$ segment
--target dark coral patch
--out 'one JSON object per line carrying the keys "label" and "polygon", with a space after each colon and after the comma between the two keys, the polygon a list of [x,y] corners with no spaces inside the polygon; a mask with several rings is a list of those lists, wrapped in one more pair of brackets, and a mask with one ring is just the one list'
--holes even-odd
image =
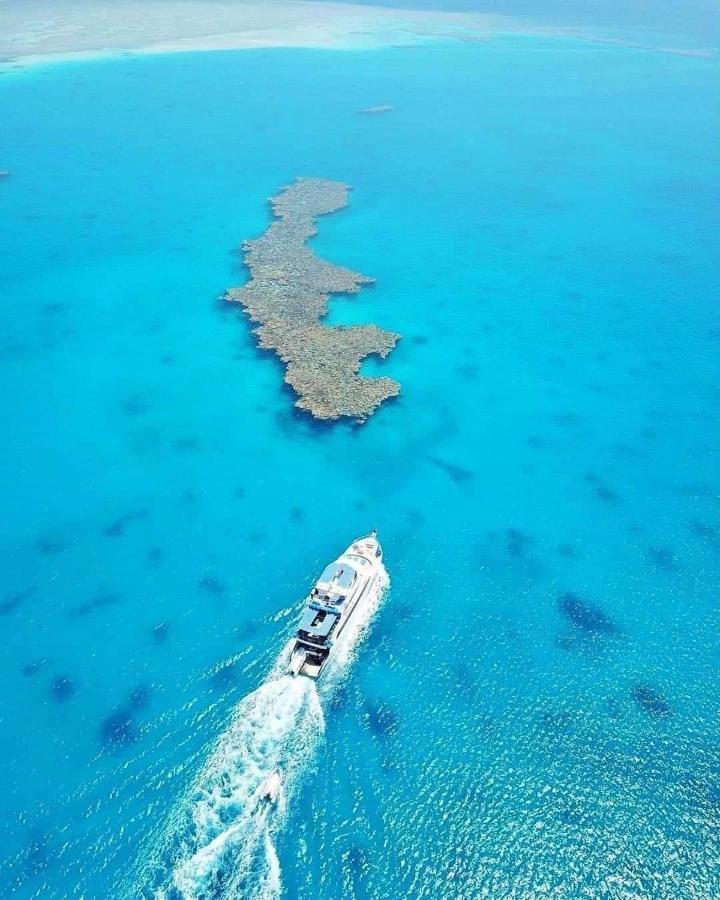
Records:
{"label": "dark coral patch", "polygon": [[332,711],[337,711],[347,707],[350,701],[350,693],[346,685],[340,685],[337,690],[333,691],[330,697],[329,706]]}
{"label": "dark coral patch", "polygon": [[367,638],[367,646],[369,650],[375,651],[391,639],[391,632],[390,628],[379,622],[374,625]]}
{"label": "dark coral patch", "polygon": [[454,483],[464,483],[472,480],[475,476],[475,472],[462,466],[439,458],[431,457],[430,461],[444,472],[450,479]]}
{"label": "dark coral patch", "polygon": [[677,571],[679,567],[674,554],[668,547],[650,547],[647,552],[649,560],[659,569],[665,571]]}
{"label": "dark coral patch", "polygon": [[302,508],[298,507],[292,507],[290,511],[289,516],[290,522],[294,524],[298,524],[302,523],[305,519],[305,512]]}
{"label": "dark coral patch", "polygon": [[376,736],[383,739],[388,738],[397,733],[400,721],[399,716],[392,709],[389,705],[382,701],[373,702],[367,701],[365,705],[365,719],[372,733]]}
{"label": "dark coral patch", "polygon": [[147,518],[149,515],[149,510],[145,508],[129,511],[114,521],[104,529],[104,536],[114,538],[121,537],[124,533],[126,526],[133,522]]}
{"label": "dark coral patch", "polygon": [[581,421],[581,416],[574,413],[564,413],[562,414],[553,414],[551,417],[551,421],[555,424],[561,426],[571,426],[579,424]]}
{"label": "dark coral patch", "polygon": [[149,567],[158,567],[162,562],[164,557],[164,553],[162,549],[157,547],[150,547],[146,556],[146,562]]}
{"label": "dark coral patch", "polygon": [[356,876],[366,874],[369,870],[369,852],[363,848],[357,847],[353,847],[346,853],[345,860],[350,868]]}
{"label": "dark coral patch", "polygon": [[35,827],[31,831],[26,849],[25,848],[23,870],[22,876],[23,880],[34,878],[39,875],[49,867],[51,860],[51,856],[48,836],[42,829]]}
{"label": "dark coral patch", "polygon": [[48,665],[48,658],[40,658],[28,662],[21,668],[21,674],[25,677],[31,677],[37,674]]}
{"label": "dark coral patch", "polygon": [[224,584],[216,578],[210,575],[205,575],[200,578],[198,584],[199,588],[215,596],[219,596],[225,593],[226,588]]}
{"label": "dark coral patch", "polygon": [[163,644],[168,640],[170,629],[170,623],[166,621],[159,623],[152,629],[151,634],[153,641],[157,644]]}
{"label": "dark coral patch", "polygon": [[608,616],[599,608],[587,603],[574,593],[568,592],[558,597],[558,607],[573,626],[588,634],[597,635],[617,635],[621,632]]}
{"label": "dark coral patch", "polygon": [[118,749],[134,743],[138,740],[138,731],[130,709],[126,707],[121,707],[104,719],[101,724],[100,735],[103,745],[108,749]]}
{"label": "dark coral patch", "polygon": [[236,631],[237,636],[243,640],[247,640],[255,636],[259,630],[259,624],[254,620],[249,620],[241,625],[237,626]]}
{"label": "dark coral patch", "polygon": [[70,677],[66,675],[59,675],[54,678],[51,683],[50,688],[51,697],[58,703],[66,703],[73,697],[76,691],[75,685]]}
{"label": "dark coral patch", "polygon": [[118,594],[102,594],[90,600],[71,608],[68,612],[68,617],[71,619],[83,618],[95,611],[100,609],[117,605],[122,602],[123,598]]}
{"label": "dark coral patch", "polygon": [[127,397],[123,402],[122,409],[125,414],[131,416],[140,416],[146,414],[151,409],[151,405],[149,401],[138,394]]}
{"label": "dark coral patch", "polygon": [[505,545],[508,555],[515,557],[523,557],[532,543],[532,538],[526,534],[514,528],[506,529],[505,536]]}
{"label": "dark coral patch", "polygon": [[116,520],[105,528],[103,532],[106,537],[111,537],[113,538],[122,536],[124,531],[125,523],[124,519],[122,518]]}
{"label": "dark coral patch", "polygon": [[191,437],[183,437],[175,440],[174,445],[175,449],[180,452],[190,452],[200,450],[201,446],[200,442],[197,438]]}
{"label": "dark coral patch", "polygon": [[600,484],[595,489],[595,494],[600,500],[608,505],[614,505],[618,503],[620,498],[618,493],[605,485]]}
{"label": "dark coral patch", "polygon": [[626,443],[616,443],[612,445],[613,451],[618,454],[618,455],[628,459],[643,459],[647,457],[647,454],[638,448]]}
{"label": "dark coral patch", "polygon": [[478,683],[477,676],[471,667],[466,662],[460,662],[451,666],[447,673],[447,680],[453,695],[464,695],[471,699],[476,694]]}
{"label": "dark coral patch", "polygon": [[632,686],[630,693],[633,699],[639,707],[651,716],[655,718],[664,718],[670,716],[672,712],[671,708],[663,694],[655,688],[643,683],[638,683]]}
{"label": "dark coral patch", "polygon": [[29,345],[22,342],[13,340],[14,341],[9,341],[0,347],[0,356],[4,359],[15,359],[30,355],[31,349]]}
{"label": "dark coral patch", "polygon": [[65,545],[62,540],[51,536],[46,536],[39,539],[36,544],[38,551],[43,555],[54,555],[60,553],[65,549]]}
{"label": "dark coral patch", "polygon": [[679,486],[678,491],[679,493],[697,500],[700,499],[709,499],[716,498],[719,492],[714,487],[710,485],[699,483],[687,483]]}
{"label": "dark coral patch", "polygon": [[29,598],[36,590],[34,587],[30,587],[18,592],[8,595],[0,604],[0,615],[6,615],[12,612],[21,606],[25,600]]}
{"label": "dark coral patch", "polygon": [[547,441],[539,436],[533,435],[529,435],[525,440],[526,445],[535,449],[543,448],[547,446]]}
{"label": "dark coral patch", "polygon": [[44,304],[41,308],[41,314],[49,316],[54,316],[64,311],[64,306],[62,303],[54,302]]}
{"label": "dark coral patch", "polygon": [[471,381],[476,379],[480,371],[478,366],[470,364],[465,364],[458,367],[456,371],[465,380]]}
{"label": "dark coral patch", "polygon": [[618,503],[620,499],[619,494],[604,483],[596,473],[589,471],[584,476],[584,482],[592,486],[594,491],[595,496],[603,502],[609,505],[613,505]]}
{"label": "dark coral patch", "polygon": [[147,706],[152,696],[152,687],[149,685],[140,685],[132,690],[128,698],[129,705],[134,709],[140,709]]}
{"label": "dark coral patch", "polygon": [[716,549],[720,549],[720,533],[717,528],[698,520],[693,520],[690,524],[690,530],[693,535],[704,539],[708,542],[710,546]]}
{"label": "dark coral patch", "polygon": [[235,683],[236,673],[236,660],[229,660],[216,667],[210,676],[210,682],[213,688],[221,690],[225,689],[231,686]]}
{"label": "dark coral patch", "polygon": [[549,738],[555,740],[561,740],[572,732],[575,721],[571,713],[562,708],[549,708],[543,710],[538,717],[538,729],[544,738]]}
{"label": "dark coral patch", "polygon": [[396,624],[405,623],[416,617],[416,607],[412,603],[395,601],[392,607],[394,620]]}

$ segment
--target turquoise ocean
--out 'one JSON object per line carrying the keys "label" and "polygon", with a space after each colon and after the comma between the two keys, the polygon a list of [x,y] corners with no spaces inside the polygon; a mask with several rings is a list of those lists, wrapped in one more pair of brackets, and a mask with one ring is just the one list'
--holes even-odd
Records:
{"label": "turquoise ocean", "polygon": [[[711,898],[720,896],[720,791],[718,593],[720,546],[718,246],[720,95],[719,61],[565,41],[506,37],[487,44],[440,43],[370,51],[261,50],[111,59],[8,71],[0,77],[0,202],[1,618],[3,629],[0,756],[2,896],[50,898],[280,896],[288,898]],[[269,224],[268,197],[301,174],[350,183],[349,208],[320,220],[315,253],[377,279],[357,296],[331,300],[330,323],[375,323],[403,334],[392,355],[362,368],[399,379],[403,393],[364,425],[319,425],[296,411],[278,360],[257,350],[246,319],[217,298],[246,278],[238,245]],[[303,596],[324,564],[371,527],[379,528],[391,584],[342,672],[317,693],[267,679],[297,621]],[[289,771],[283,805],[266,820],[247,816],[248,768],[273,759]],[[394,106],[386,115],[358,113],[378,103]]]}

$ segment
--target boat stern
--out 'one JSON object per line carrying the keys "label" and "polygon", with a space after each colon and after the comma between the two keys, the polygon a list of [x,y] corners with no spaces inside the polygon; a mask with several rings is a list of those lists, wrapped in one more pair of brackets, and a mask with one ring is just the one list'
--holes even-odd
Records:
{"label": "boat stern", "polygon": [[292,676],[296,677],[302,675],[315,679],[319,677],[325,659],[320,659],[316,654],[308,652],[305,648],[296,645],[291,655],[288,671]]}

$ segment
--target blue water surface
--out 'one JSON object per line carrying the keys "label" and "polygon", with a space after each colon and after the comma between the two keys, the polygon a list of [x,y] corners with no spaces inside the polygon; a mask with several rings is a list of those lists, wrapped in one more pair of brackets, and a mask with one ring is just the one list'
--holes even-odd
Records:
{"label": "blue water surface", "polygon": [[715,0],[685,0],[681,3],[670,0],[355,0],[363,4],[389,7],[475,13],[516,17],[545,26],[591,31],[602,36],[627,41],[650,42],[651,46],[717,48],[720,41],[720,18]]}
{"label": "blue water surface", "polygon": [[[718,438],[718,150],[720,82],[717,61],[518,37],[492,43],[354,52],[279,50],[132,58],[11,72],[0,77],[0,167],[12,173],[0,181],[0,336],[2,624],[2,894],[26,898],[150,896],[142,863],[243,696],[259,685],[292,629],[303,593],[322,565],[373,525],[381,530],[392,587],[344,686],[325,710],[326,730],[276,837],[284,898],[601,897],[706,898],[720,896],[720,712],[717,580],[720,549]],[[295,410],[278,361],[258,351],[245,318],[217,298],[245,278],[238,245],[267,227],[267,198],[299,174],[339,179],[353,186],[349,208],[320,222],[315,252],[378,280],[355,297],[333,299],[329,322],[373,322],[403,335],[389,359],[363,367],[401,380],[403,393],[364,425],[319,426]],[[360,115],[358,109],[391,103],[388,114]]]}

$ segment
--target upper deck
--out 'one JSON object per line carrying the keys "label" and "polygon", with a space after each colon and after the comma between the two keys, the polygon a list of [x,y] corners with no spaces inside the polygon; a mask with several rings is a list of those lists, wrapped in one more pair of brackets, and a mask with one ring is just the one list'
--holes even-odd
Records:
{"label": "upper deck", "polygon": [[351,564],[343,558],[332,563],[327,566],[318,580],[317,587],[318,591],[328,593],[338,591],[348,592],[357,580],[357,571]]}

